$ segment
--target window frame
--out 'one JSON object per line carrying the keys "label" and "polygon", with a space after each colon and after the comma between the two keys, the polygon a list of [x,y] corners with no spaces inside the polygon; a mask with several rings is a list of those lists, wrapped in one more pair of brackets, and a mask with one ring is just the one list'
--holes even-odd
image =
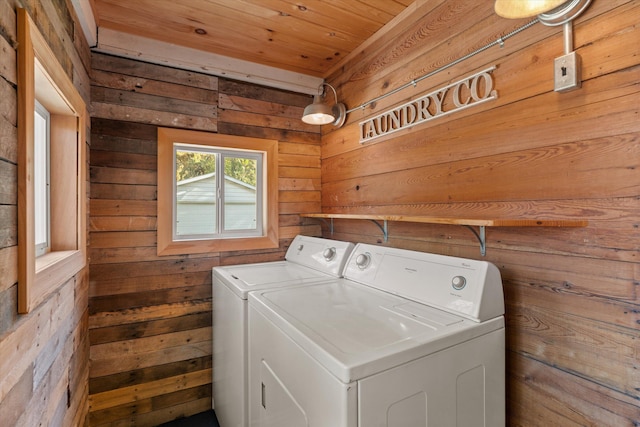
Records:
{"label": "window frame", "polygon": [[[215,155],[216,161],[215,180],[216,184],[215,223],[216,233],[204,234],[186,234],[182,238],[178,233],[178,182],[174,180],[173,185],[173,196],[172,205],[173,215],[172,226],[173,230],[172,237],[173,241],[180,241],[206,239],[218,239],[244,237],[259,237],[263,235],[264,225],[264,163],[265,153],[261,151],[231,149],[227,147],[197,145],[173,142],[173,158],[174,168],[172,177],[176,177],[176,160],[178,151],[204,153]],[[227,230],[224,226],[226,219],[226,200],[225,162],[227,158],[241,158],[256,161],[256,225],[255,229],[246,229]]]}
{"label": "window frame", "polygon": [[[18,7],[17,12],[18,63],[17,88],[18,100],[18,312],[24,314],[30,311],[86,266],[86,145],[86,124],[88,112],[84,101],[26,10]],[[35,103],[36,98],[49,110],[51,127],[50,178],[51,203],[50,252],[36,258],[34,200],[34,137]]]}
{"label": "window frame", "polygon": [[[275,248],[279,247],[278,212],[278,142],[273,140],[227,135],[198,131],[158,127],[158,165],[157,252],[158,256],[198,253]],[[263,227],[262,235],[257,237],[248,237],[244,236],[217,238],[200,238],[185,240],[174,240],[175,210],[174,212],[175,179],[174,144],[189,144],[241,151],[263,152],[262,189],[262,197],[263,211],[262,215]]]}

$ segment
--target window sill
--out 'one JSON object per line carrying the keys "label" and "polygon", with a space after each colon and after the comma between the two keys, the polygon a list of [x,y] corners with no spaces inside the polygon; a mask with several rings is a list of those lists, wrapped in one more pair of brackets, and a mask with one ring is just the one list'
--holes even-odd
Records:
{"label": "window sill", "polygon": [[32,306],[35,307],[47,298],[50,294],[56,290],[64,283],[70,279],[86,265],[86,260],[82,252],[78,250],[72,250],[70,251],[57,251],[51,252],[36,258],[36,274],[34,286],[30,291],[31,295]]}
{"label": "window sill", "polygon": [[270,235],[262,237],[207,240],[196,240],[174,241],[163,244],[159,241],[157,248],[157,255],[160,256],[218,252],[250,250],[278,248],[279,244],[277,234],[271,232]]}

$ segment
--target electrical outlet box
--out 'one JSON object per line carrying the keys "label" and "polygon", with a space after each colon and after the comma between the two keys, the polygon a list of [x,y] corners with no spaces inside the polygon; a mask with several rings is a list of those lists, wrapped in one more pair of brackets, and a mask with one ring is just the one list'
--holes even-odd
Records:
{"label": "electrical outlet box", "polygon": [[581,62],[580,57],[575,51],[555,59],[554,64],[554,90],[558,92],[564,92],[576,89],[581,87]]}

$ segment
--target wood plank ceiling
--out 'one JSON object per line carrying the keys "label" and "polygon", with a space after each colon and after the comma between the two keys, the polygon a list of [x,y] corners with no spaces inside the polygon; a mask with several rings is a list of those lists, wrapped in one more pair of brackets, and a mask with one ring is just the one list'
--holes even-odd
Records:
{"label": "wood plank ceiling", "polygon": [[98,28],[105,28],[247,61],[316,77],[324,78],[344,58],[409,6],[414,0],[190,0],[186,1],[166,0],[94,0],[94,13]]}

